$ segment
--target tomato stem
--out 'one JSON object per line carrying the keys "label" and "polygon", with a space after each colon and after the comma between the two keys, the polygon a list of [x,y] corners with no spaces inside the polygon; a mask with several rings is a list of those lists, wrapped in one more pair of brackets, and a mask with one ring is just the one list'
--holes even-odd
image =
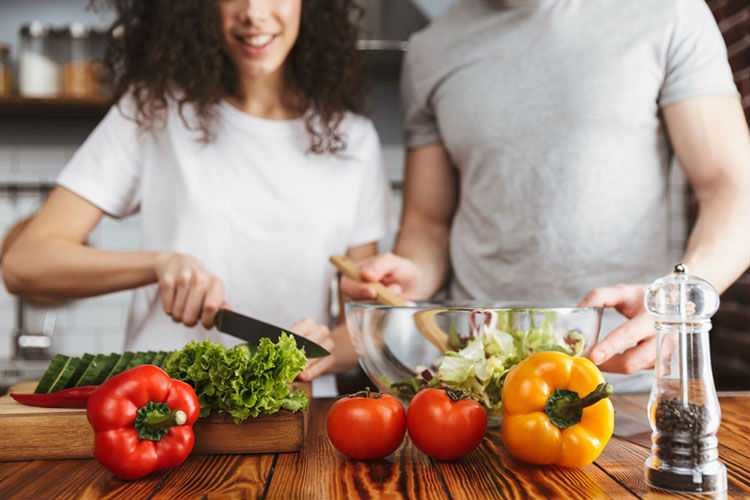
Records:
{"label": "tomato stem", "polygon": [[461,390],[450,387],[445,388],[446,393],[453,402],[459,401],[465,399],[472,399],[466,392]]}
{"label": "tomato stem", "polygon": [[353,398],[359,397],[368,398],[378,399],[382,396],[382,392],[371,392],[369,387],[366,387],[365,390],[360,391],[346,395],[340,396],[339,399],[346,397]]}

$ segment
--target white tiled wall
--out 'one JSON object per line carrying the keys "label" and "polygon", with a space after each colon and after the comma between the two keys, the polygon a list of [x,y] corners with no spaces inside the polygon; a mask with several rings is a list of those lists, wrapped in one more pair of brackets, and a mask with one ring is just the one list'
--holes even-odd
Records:
{"label": "white tiled wall", "polygon": [[[52,183],[62,168],[96,123],[85,122],[64,123],[56,122],[25,122],[17,123],[1,122],[0,127],[0,183],[22,182],[26,184],[41,182]],[[45,319],[54,317],[53,351],[69,354],[80,354],[84,352],[107,352],[121,350],[129,296],[129,292],[121,292],[101,297],[72,301],[56,306],[44,306],[25,303],[24,326],[26,331],[40,330]],[[105,217],[89,239],[97,247],[115,250],[136,249],[138,242],[138,218],[134,217],[120,221]],[[42,203],[44,194],[22,193],[12,196],[7,193],[0,195],[0,231],[3,235],[19,219],[34,212]],[[17,298],[8,294],[4,287],[0,287],[0,358],[9,358],[13,352],[12,341],[17,325]]]}

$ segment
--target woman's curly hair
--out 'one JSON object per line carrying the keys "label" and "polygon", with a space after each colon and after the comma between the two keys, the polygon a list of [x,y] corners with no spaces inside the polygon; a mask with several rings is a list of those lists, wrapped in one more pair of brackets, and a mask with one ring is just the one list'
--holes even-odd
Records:
{"label": "woman's curly hair", "polygon": [[[188,127],[200,130],[206,143],[214,138],[212,126],[217,112],[217,105],[223,97],[234,94],[238,80],[234,64],[224,50],[216,0],[110,0],[118,15],[108,32],[109,43],[104,56],[106,78],[117,100],[129,92],[135,101],[135,121],[146,130],[163,118],[170,99],[176,100],[182,120]],[[345,137],[338,128],[346,112],[362,113],[365,100],[365,83],[361,59],[356,47],[359,31],[356,22],[361,17],[361,9],[351,0],[303,0],[299,34],[286,62],[287,79],[299,100],[310,140],[310,151],[317,153],[337,153],[345,148]],[[185,117],[184,105],[191,105],[196,117]]]}

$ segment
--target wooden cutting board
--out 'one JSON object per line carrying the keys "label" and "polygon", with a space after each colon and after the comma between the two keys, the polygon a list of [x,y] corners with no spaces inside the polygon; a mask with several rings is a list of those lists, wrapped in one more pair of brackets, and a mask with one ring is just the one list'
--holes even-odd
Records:
{"label": "wooden cutting board", "polygon": [[[2,434],[0,441],[0,461],[93,458],[93,432],[87,419],[85,409],[51,408],[32,407],[18,403],[6,394],[0,398],[0,427]],[[235,424],[232,418],[211,417],[200,419],[193,426],[195,434],[194,454],[232,454],[288,452],[297,451],[302,448],[306,434],[308,413],[295,413],[283,410],[272,415],[251,418],[240,424]],[[23,382],[11,388],[8,393],[32,393],[38,382]],[[311,397],[311,383],[294,383]]]}

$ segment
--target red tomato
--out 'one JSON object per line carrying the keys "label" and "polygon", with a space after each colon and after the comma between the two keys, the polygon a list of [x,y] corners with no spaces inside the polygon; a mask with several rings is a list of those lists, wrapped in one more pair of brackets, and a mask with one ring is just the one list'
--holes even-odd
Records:
{"label": "red tomato", "polygon": [[355,459],[377,459],[387,456],[397,449],[403,440],[406,429],[406,415],[401,403],[390,395],[363,391],[339,399],[330,408],[327,418],[327,432],[332,443],[342,454]]}
{"label": "red tomato", "polygon": [[455,400],[447,394],[445,390],[429,388],[421,391],[415,395],[408,407],[407,414],[407,426],[409,434],[416,447],[429,456],[441,460],[454,460],[467,454],[479,444],[484,436],[487,424],[487,414],[479,403],[471,399],[463,399]]}

